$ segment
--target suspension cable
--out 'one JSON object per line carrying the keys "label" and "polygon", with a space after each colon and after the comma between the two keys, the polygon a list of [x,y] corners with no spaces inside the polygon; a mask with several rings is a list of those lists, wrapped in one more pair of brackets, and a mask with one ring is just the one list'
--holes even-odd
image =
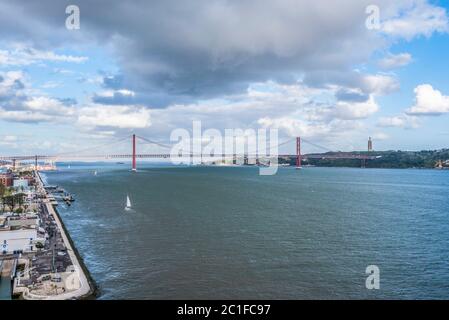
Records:
{"label": "suspension cable", "polygon": [[329,149],[320,145],[313,143],[305,139],[301,138],[301,140],[308,144],[309,144],[318,148],[326,151],[327,152],[331,152],[333,151]]}
{"label": "suspension cable", "polygon": [[172,148],[172,146],[160,143],[146,138],[139,136],[135,136],[138,138],[148,143],[148,144],[152,144],[157,145],[164,148]]}
{"label": "suspension cable", "polygon": [[130,138],[132,136],[127,136],[115,141],[108,143],[100,145],[98,145],[75,151],[68,152],[62,153],[57,154],[56,157],[58,156],[69,155],[75,153],[80,153],[86,151],[88,151],[94,149],[98,149],[102,147],[108,146],[122,142],[125,140]]}

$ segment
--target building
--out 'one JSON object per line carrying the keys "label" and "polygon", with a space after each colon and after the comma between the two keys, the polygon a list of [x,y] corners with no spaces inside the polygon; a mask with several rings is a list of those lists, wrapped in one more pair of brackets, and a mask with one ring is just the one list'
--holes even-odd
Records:
{"label": "building", "polygon": [[37,237],[37,229],[33,228],[25,228],[15,229],[16,228],[8,230],[6,229],[0,230],[0,254],[7,254],[23,252],[31,252],[36,250],[34,243]]}
{"label": "building", "polygon": [[0,254],[10,254],[26,252],[31,252],[36,250],[35,244],[38,239],[38,222],[36,218],[31,216],[27,217],[26,216],[20,217],[4,216],[0,216]]}
{"label": "building", "polygon": [[13,178],[12,174],[8,173],[0,173],[0,184],[4,185],[6,187],[11,187],[13,184]]}
{"label": "building", "polygon": [[7,218],[7,222],[10,227],[30,227],[39,226],[39,218],[37,214],[33,213],[26,213],[28,214],[16,215],[12,215]]}
{"label": "building", "polygon": [[368,152],[374,151],[373,150],[373,143],[371,137],[369,137],[368,144]]}
{"label": "building", "polygon": [[28,188],[29,184],[29,180],[27,179],[14,179],[13,182],[13,187],[16,188],[24,188],[24,189]]}

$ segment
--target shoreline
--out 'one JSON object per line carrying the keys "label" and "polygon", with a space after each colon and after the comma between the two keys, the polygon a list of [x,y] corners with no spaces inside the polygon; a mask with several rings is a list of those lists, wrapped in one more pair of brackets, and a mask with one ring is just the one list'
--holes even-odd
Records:
{"label": "shoreline", "polygon": [[[44,205],[46,205],[49,213],[53,215],[63,238],[69,255],[73,264],[79,271],[79,276],[81,287],[73,292],[69,292],[54,296],[43,297],[45,299],[55,300],[53,299],[63,300],[70,299],[85,300],[94,299],[99,295],[99,290],[97,285],[92,277],[72,239],[57,209],[49,202],[47,196],[44,200]],[[38,180],[39,187],[44,188],[44,183],[40,173],[36,170],[36,176]]]}

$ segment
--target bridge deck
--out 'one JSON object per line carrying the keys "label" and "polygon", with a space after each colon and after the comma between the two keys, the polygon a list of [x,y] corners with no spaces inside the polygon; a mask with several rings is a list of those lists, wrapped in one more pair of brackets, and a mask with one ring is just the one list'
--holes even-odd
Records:
{"label": "bridge deck", "polygon": [[[265,155],[263,154],[216,154],[212,155],[198,154],[194,154],[172,155],[168,153],[155,153],[153,154],[136,154],[136,158],[141,159],[159,159],[182,158],[186,158],[190,157],[197,158],[219,158],[246,157],[259,158],[286,157],[295,158],[296,154]],[[79,155],[65,156],[61,155],[51,156],[37,156],[37,160],[65,160],[88,159],[133,159],[133,154],[111,154],[109,155]],[[347,159],[373,160],[379,157],[375,156],[349,153],[324,153],[322,154],[305,154],[300,156],[304,159],[330,159],[328,160]],[[0,156],[0,161],[19,161],[36,160],[36,156]]]}

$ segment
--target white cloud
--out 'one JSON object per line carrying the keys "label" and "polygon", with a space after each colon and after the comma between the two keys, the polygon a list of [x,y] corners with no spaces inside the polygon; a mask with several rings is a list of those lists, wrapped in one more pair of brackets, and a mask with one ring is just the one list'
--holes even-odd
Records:
{"label": "white cloud", "polygon": [[382,24],[382,31],[389,36],[403,38],[407,40],[411,40],[418,36],[430,37],[435,32],[445,33],[449,31],[448,22],[448,17],[445,9],[431,4],[424,0],[416,0],[410,1],[398,2],[399,4],[392,16],[387,18]]}
{"label": "white cloud", "polygon": [[4,99],[12,96],[16,96],[24,88],[25,84],[25,74],[21,71],[9,71],[4,73],[0,72],[0,98]]}
{"label": "white cloud", "polygon": [[394,77],[388,75],[380,74],[374,75],[366,75],[362,77],[360,85],[366,92],[377,95],[386,95],[399,90],[400,86],[399,81]]}
{"label": "white cloud", "polygon": [[55,99],[43,96],[33,97],[23,103],[25,108],[31,111],[49,113],[47,114],[62,115],[69,116],[74,114],[74,110],[72,107],[66,106],[60,101]]}
{"label": "white cloud", "polygon": [[0,146],[6,147],[15,148],[19,145],[17,143],[18,139],[17,136],[11,135],[3,135],[5,136],[0,136]]}
{"label": "white cloud", "polygon": [[24,66],[34,64],[39,62],[48,61],[58,62],[79,63],[85,62],[89,59],[84,56],[76,56],[70,55],[58,54],[52,51],[47,51],[35,49],[26,45],[22,44],[16,44],[14,49],[10,50],[0,50],[0,65],[7,66]]}
{"label": "white cloud", "polygon": [[98,97],[111,98],[118,94],[118,95],[128,97],[133,97],[135,96],[135,92],[125,89],[121,89],[119,90],[106,90],[96,93],[96,94]]}
{"label": "white cloud", "polygon": [[55,117],[45,114],[28,111],[12,111],[6,110],[0,107],[0,119],[3,120],[15,122],[48,122],[52,121],[56,118]]}
{"label": "white cloud", "polygon": [[239,95],[237,100],[206,100],[191,104],[176,104],[163,109],[152,110],[152,125],[148,131],[148,135],[166,137],[173,128],[190,128],[193,120],[201,120],[204,128],[214,128],[220,130],[228,128],[255,129],[259,127],[280,129],[280,139],[289,137],[300,136],[317,141],[324,141],[326,145],[341,145],[343,136],[345,141],[349,141],[351,136],[359,136],[358,132],[364,125],[363,120],[376,112],[380,108],[375,101],[374,95],[368,96],[368,100],[363,102],[351,101],[335,101],[334,92],[342,88],[333,88],[319,89],[307,87],[303,84],[287,85],[282,85],[272,82],[268,82],[252,86],[246,95]]}
{"label": "white cloud", "polygon": [[365,102],[356,102],[351,103],[344,101],[340,101],[336,103],[335,109],[332,113],[334,117],[345,120],[363,119],[368,117],[372,115],[378,111],[379,107],[372,96],[370,96],[369,100]]}
{"label": "white cloud", "polygon": [[411,54],[407,53],[403,53],[397,54],[395,55],[390,53],[384,58],[379,61],[379,67],[383,68],[384,69],[391,69],[400,67],[405,66],[412,62],[412,58]]}
{"label": "white cloud", "polygon": [[381,127],[390,128],[394,127],[401,128],[411,129],[419,127],[419,123],[417,118],[413,116],[405,115],[407,114],[403,114],[401,115],[389,117],[383,117],[379,118],[377,125],[377,126]]}
{"label": "white cloud", "polygon": [[17,122],[43,122],[65,120],[69,117],[74,115],[74,108],[64,103],[57,99],[45,96],[29,87],[24,73],[20,71],[9,71],[4,73],[0,73],[0,119]]}
{"label": "white cloud", "polygon": [[390,138],[389,135],[386,134],[382,132],[379,132],[375,133],[372,137],[373,139],[378,140],[386,140]]}
{"label": "white cloud", "polygon": [[150,115],[150,110],[143,107],[133,106],[117,106],[95,105],[91,105],[80,109],[78,113],[78,125],[94,128],[101,127],[113,127],[123,129],[130,129],[145,128],[151,126]]}
{"label": "white cloud", "polygon": [[417,86],[414,90],[416,97],[416,101],[414,106],[407,110],[407,114],[411,115],[422,116],[435,116],[440,115],[445,113],[449,113],[449,96],[445,96],[439,91],[435,89],[429,84],[424,84]]}
{"label": "white cloud", "polygon": [[[310,122],[297,118],[293,118],[289,116],[275,118],[265,117],[258,119],[258,125],[264,128],[275,128],[279,130],[281,135],[283,134],[289,137],[295,137],[299,136],[303,138],[325,146],[324,148],[311,145],[305,145],[306,152],[322,152],[328,150],[337,150],[343,146],[344,149],[360,149],[354,147],[351,140],[355,137],[360,136],[360,132],[364,127],[363,122],[351,120],[351,121],[335,119],[329,122]],[[279,138],[284,141],[285,141],[285,138]]]}
{"label": "white cloud", "polygon": [[130,90],[125,89],[122,89],[115,91],[124,96],[135,96],[135,92],[134,92]]}
{"label": "white cloud", "polygon": [[2,137],[2,140],[6,142],[13,142],[17,141],[17,136],[11,135],[6,135]]}
{"label": "white cloud", "polygon": [[52,89],[60,87],[63,85],[61,82],[52,81],[49,81],[45,82],[42,86],[41,84],[41,88],[46,89]]}
{"label": "white cloud", "polygon": [[299,136],[307,138],[308,137],[314,137],[323,136],[332,132],[333,126],[325,123],[319,123],[308,122],[301,119],[297,119],[290,117],[282,117],[276,118],[264,117],[257,120],[257,124],[264,128],[274,128],[282,130],[289,136],[292,137]]}
{"label": "white cloud", "polygon": [[[25,75],[17,70],[4,73],[0,73],[0,119],[13,122],[31,123],[42,122],[75,123],[91,129],[104,128],[134,129],[139,128],[145,128],[151,125],[150,116],[150,110],[144,107],[132,105],[122,105],[116,106],[95,104],[95,103],[82,107],[73,105],[68,102],[43,95],[42,93],[33,90],[24,82]],[[134,92],[127,90],[113,91],[125,96],[133,96]],[[103,135],[113,132],[112,130],[97,130],[103,132]]]}

